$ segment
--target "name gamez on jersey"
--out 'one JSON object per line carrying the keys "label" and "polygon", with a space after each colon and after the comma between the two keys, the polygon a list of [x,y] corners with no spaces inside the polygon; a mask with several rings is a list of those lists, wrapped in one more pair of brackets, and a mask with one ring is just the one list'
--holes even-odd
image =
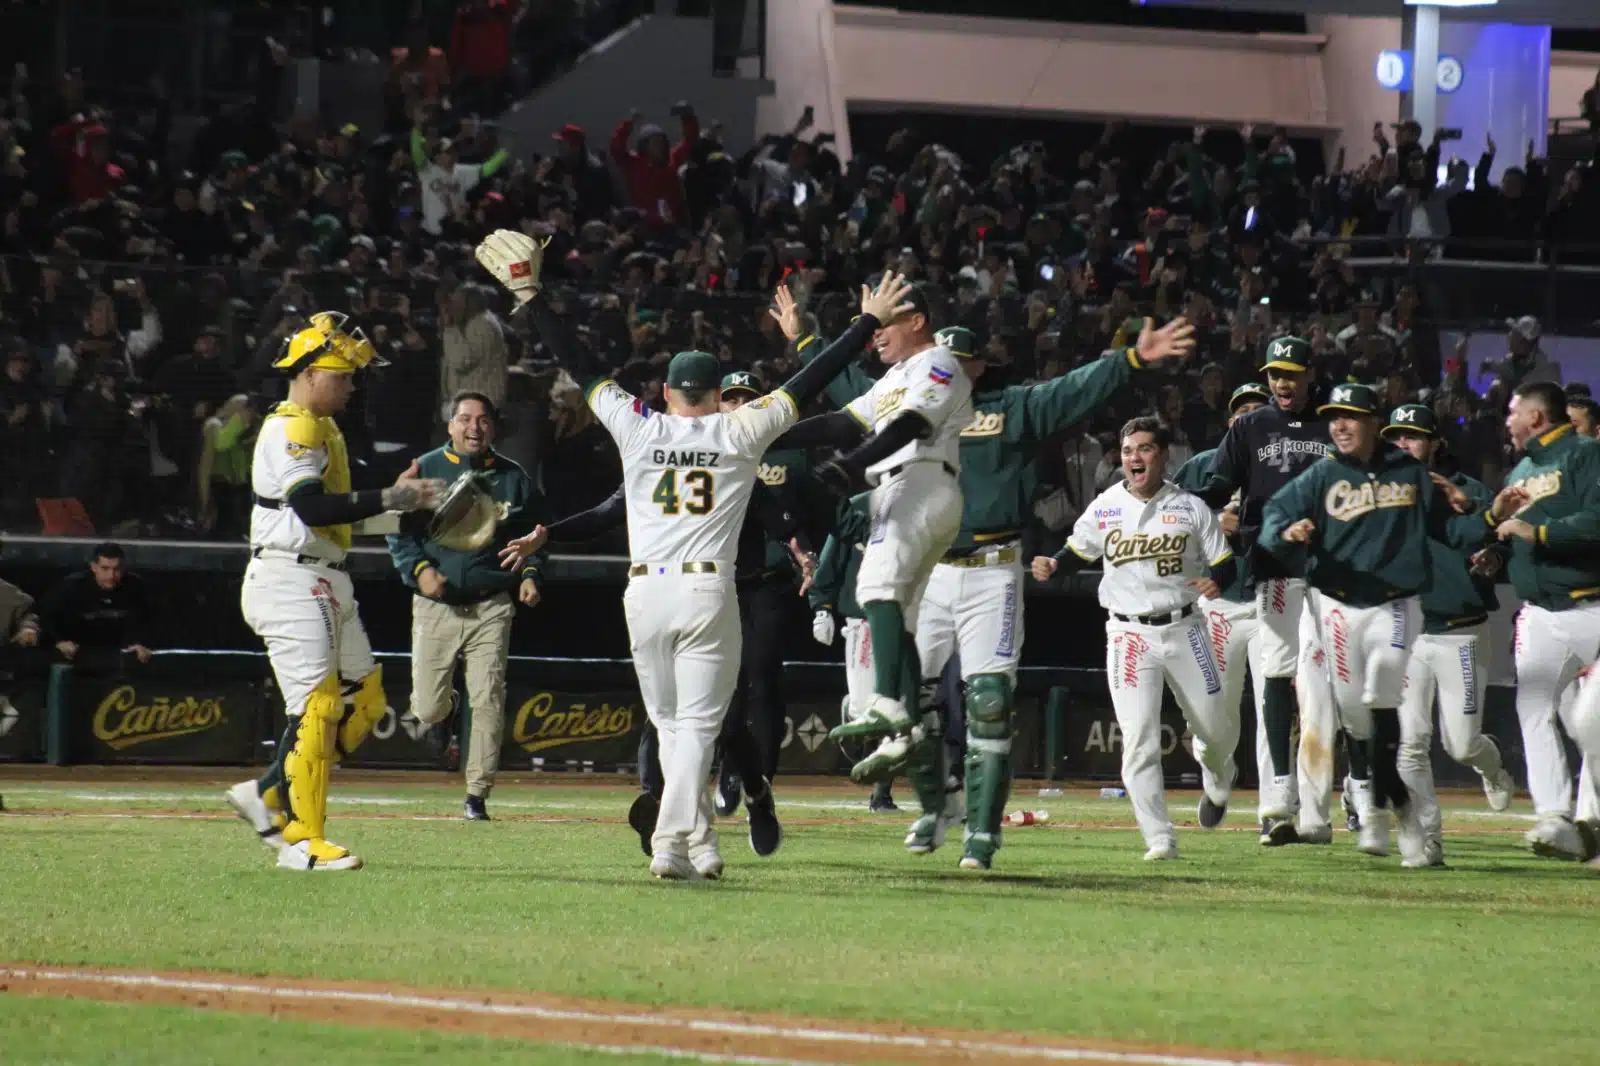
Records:
{"label": "name gamez on jersey", "polygon": [[709,468],[717,467],[720,453],[713,451],[677,451],[657,448],[652,453],[653,464],[661,466]]}
{"label": "name gamez on jersey", "polygon": [[1313,455],[1321,459],[1331,453],[1329,443],[1296,439],[1278,438],[1257,449],[1257,460],[1264,462],[1271,462],[1285,455]]}

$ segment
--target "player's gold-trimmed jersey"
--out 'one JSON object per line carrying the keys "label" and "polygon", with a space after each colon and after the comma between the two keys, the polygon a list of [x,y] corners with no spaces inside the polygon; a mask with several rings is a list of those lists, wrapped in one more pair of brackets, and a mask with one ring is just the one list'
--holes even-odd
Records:
{"label": "player's gold-trimmed jersey", "polygon": [[1209,568],[1225,561],[1233,554],[1215,517],[1204,501],[1168,482],[1147,502],[1133,495],[1121,481],[1098,496],[1079,518],[1067,543],[1067,548],[1084,561],[1103,560],[1103,575],[1097,596],[1103,609],[1128,616],[1167,613],[1196,603],[1198,592],[1188,582],[1206,576]]}
{"label": "player's gold-trimmed jersey", "polygon": [[938,345],[892,365],[868,392],[852,401],[845,409],[870,432],[876,432],[904,412],[914,412],[927,419],[934,432],[906,445],[866,470],[868,481],[875,484],[885,471],[914,460],[933,460],[945,462],[953,469],[959,470],[961,432],[972,422],[971,385],[958,359],[947,349]]}
{"label": "player's gold-trimmed jersey", "polygon": [[781,389],[729,413],[694,417],[673,416],[653,411],[611,380],[596,383],[588,395],[588,404],[615,439],[622,459],[631,561],[638,563],[715,562],[732,574],[737,544],[763,453],[797,418],[796,405]]}
{"label": "player's gold-trimmed jersey", "polygon": [[305,524],[286,502],[291,491],[307,481],[320,480],[328,494],[346,494],[352,490],[347,452],[342,433],[332,418],[318,417],[294,403],[280,403],[264,421],[255,445],[251,474],[252,493],[259,498],[281,501],[276,509],[256,503],[252,508],[250,542],[252,548],[269,548],[336,561],[344,559],[351,542],[351,527],[348,523],[313,528]]}

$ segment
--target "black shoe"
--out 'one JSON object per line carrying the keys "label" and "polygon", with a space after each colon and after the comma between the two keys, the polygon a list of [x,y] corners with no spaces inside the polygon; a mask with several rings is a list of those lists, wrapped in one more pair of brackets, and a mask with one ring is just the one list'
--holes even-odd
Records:
{"label": "black shoe", "polygon": [[1298,835],[1292,820],[1269,818],[1262,821],[1260,842],[1263,846],[1278,847],[1298,843]]}
{"label": "black shoe", "polygon": [[727,771],[721,778],[719,782],[714,803],[716,813],[722,817],[729,817],[737,811],[741,802],[742,786],[739,775]]}
{"label": "black shoe", "polygon": [[487,815],[485,798],[468,794],[463,805],[463,819],[473,821],[487,821],[491,818]]}
{"label": "black shoe", "polygon": [[1227,811],[1227,804],[1216,804],[1206,795],[1202,793],[1197,812],[1199,824],[1202,828],[1211,829],[1217,827],[1223,820]]}
{"label": "black shoe", "polygon": [[888,782],[881,782],[874,787],[869,802],[869,813],[889,813],[898,812],[899,808],[893,800]]}
{"label": "black shoe", "polygon": [[766,786],[761,797],[745,796],[745,804],[747,812],[750,845],[755,854],[761,857],[771,856],[780,848],[782,840],[782,828],[776,815],[774,798],[770,783],[764,782]]}
{"label": "black shoe", "polygon": [[638,834],[641,849],[646,856],[653,856],[652,840],[659,812],[659,797],[648,791],[643,791],[637,796],[628,813],[628,821],[631,828]]}

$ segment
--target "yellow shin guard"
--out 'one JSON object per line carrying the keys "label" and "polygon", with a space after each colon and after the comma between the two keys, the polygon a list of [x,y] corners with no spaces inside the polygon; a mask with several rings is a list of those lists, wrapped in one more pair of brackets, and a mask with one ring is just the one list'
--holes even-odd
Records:
{"label": "yellow shin guard", "polygon": [[341,756],[346,756],[354,752],[370,733],[386,711],[387,706],[379,665],[363,678],[353,697],[353,709],[343,718],[338,731],[338,751]]}
{"label": "yellow shin guard", "polygon": [[327,800],[331,770],[335,755],[335,740],[342,712],[342,696],[338,677],[323,681],[309,696],[299,721],[294,747],[285,758],[284,771],[292,819],[284,830],[284,840],[291,844],[324,837]]}

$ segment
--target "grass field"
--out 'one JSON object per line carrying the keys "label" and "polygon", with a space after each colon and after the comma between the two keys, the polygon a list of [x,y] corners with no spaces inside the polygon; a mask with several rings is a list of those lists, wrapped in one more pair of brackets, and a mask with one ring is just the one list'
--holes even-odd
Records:
{"label": "grass field", "polygon": [[[1181,831],[1181,862],[1146,865],[1128,805],[1085,791],[1047,800],[1021,785],[1015,805],[1049,810],[1050,825],[1011,830],[992,874],[958,872],[959,845],[919,859],[900,847],[907,816],[871,816],[849,786],[806,784],[779,790],[788,833],[782,852],[763,862],[749,853],[740,824],[725,825],[726,881],[686,885],[653,882],[623,815],[633,791],[623,782],[520,778],[495,791],[490,825],[458,822],[459,785],[436,776],[336,777],[330,834],[368,859],[364,872],[323,877],[282,873],[222,804],[215,774],[132,780],[0,778],[0,970],[0,1034],[0,1062],[19,1063],[303,1063],[309,1046],[326,1062],[667,1062],[642,1048],[715,1061],[1055,1060],[1162,1063],[1339,1060],[1515,1064],[1598,1063],[1590,1006],[1600,874],[1530,856],[1519,845],[1529,808],[1489,816],[1478,795],[1447,795],[1447,870],[1413,871],[1359,854],[1342,830],[1331,848],[1261,849],[1248,825],[1249,796],[1221,832]],[[186,991],[136,981],[204,974],[240,985]],[[1173,805],[1192,826],[1192,796],[1178,794]],[[1021,1033],[1050,1044],[1024,1050]]]}

